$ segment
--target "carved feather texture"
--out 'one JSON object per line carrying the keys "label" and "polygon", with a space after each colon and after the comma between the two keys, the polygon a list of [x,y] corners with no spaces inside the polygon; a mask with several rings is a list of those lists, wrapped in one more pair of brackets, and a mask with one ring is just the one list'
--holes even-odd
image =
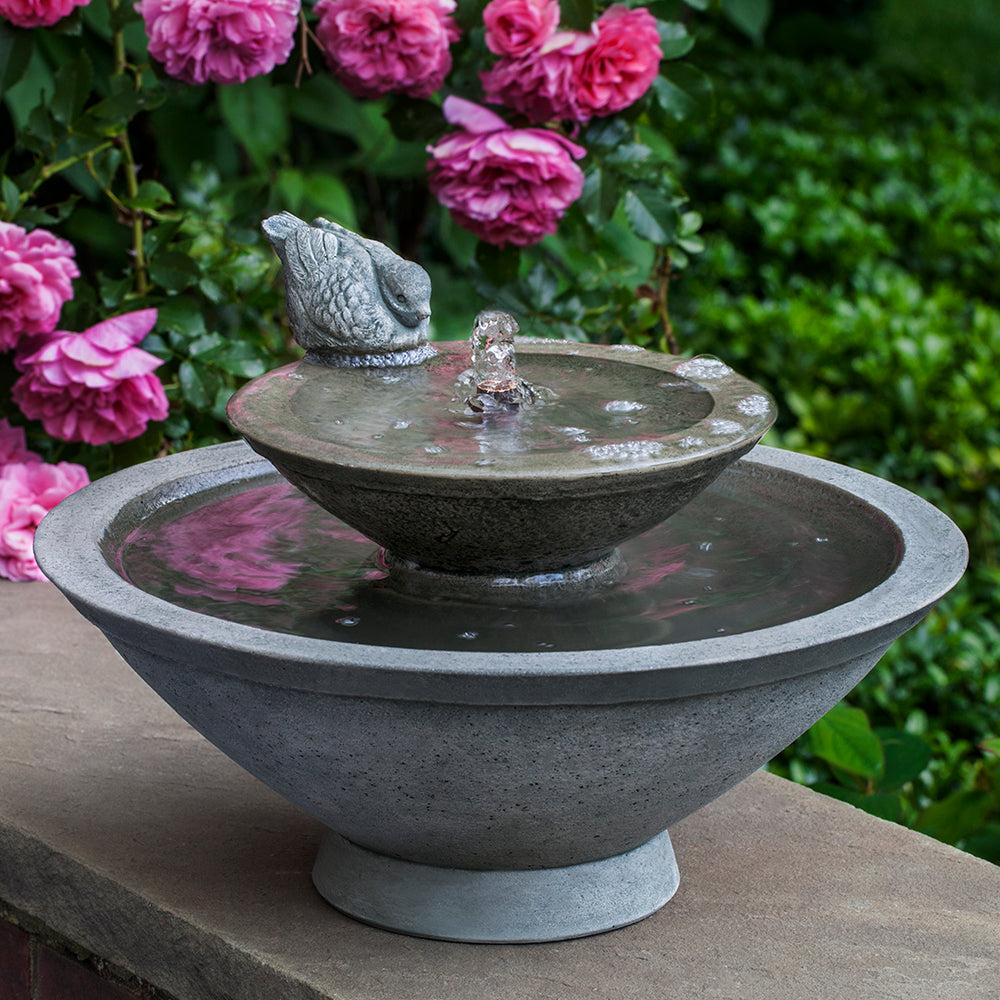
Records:
{"label": "carved feather texture", "polygon": [[289,319],[296,341],[307,350],[352,355],[374,355],[413,349],[425,343],[430,312],[430,278],[421,266],[400,257],[383,244],[362,237],[328,220],[316,219],[311,225],[286,212],[265,220],[262,227],[283,263]]}

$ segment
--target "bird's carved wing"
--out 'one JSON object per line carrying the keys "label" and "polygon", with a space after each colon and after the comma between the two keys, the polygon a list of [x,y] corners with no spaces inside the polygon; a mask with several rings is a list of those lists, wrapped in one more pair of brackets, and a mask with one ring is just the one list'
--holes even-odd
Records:
{"label": "bird's carved wing", "polygon": [[373,305],[374,279],[371,261],[366,251],[350,238],[347,231],[341,234],[303,224],[286,242],[285,248],[288,268],[303,310],[314,327],[337,336],[347,334],[362,321]]}

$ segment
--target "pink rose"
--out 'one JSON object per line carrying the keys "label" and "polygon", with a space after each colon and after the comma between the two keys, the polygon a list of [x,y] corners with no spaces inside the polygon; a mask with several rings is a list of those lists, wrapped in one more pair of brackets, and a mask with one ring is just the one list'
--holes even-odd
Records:
{"label": "pink rose", "polygon": [[540,48],[558,27],[560,12],[558,0],[491,0],[482,13],[486,31],[485,38],[487,46],[493,54],[515,57],[521,56]]}
{"label": "pink rose", "polygon": [[72,279],[79,276],[79,271],[73,259],[75,251],[71,244],[41,229],[28,233],[21,226],[0,221],[0,351],[13,348],[24,334],[50,333],[55,328],[63,304],[73,296]]}
{"label": "pink rose", "polygon": [[502,104],[525,115],[533,122],[539,123],[561,119],[584,122],[591,115],[579,105],[576,71],[579,60],[596,42],[596,34],[564,30],[552,34],[539,50],[517,57],[503,56],[488,70],[479,74],[488,101]]}
{"label": "pink rose", "polygon": [[27,449],[24,429],[20,427],[12,427],[7,419],[3,417],[0,421],[0,468],[9,463],[40,461],[40,456]]}
{"label": "pink rose", "polygon": [[458,38],[460,33],[451,16],[456,7],[456,0],[318,0],[313,9],[320,19],[315,31],[334,77],[351,93],[365,99],[395,92],[417,97],[427,97],[440,87],[451,66],[450,44]]}
{"label": "pink rose", "polygon": [[300,6],[299,0],[142,0],[134,7],[145,19],[150,55],[164,64],[167,74],[190,83],[199,84],[209,81],[222,84],[242,83],[249,78],[265,74],[286,61],[292,50]]}
{"label": "pink rose", "polygon": [[576,82],[577,100],[582,108],[597,116],[612,114],[633,104],[646,93],[656,76],[662,55],[656,18],[644,8],[628,9],[620,4],[607,9],[596,21],[597,37],[596,44],[583,54],[576,68]]}
{"label": "pink rose", "polygon": [[584,174],[572,160],[581,158],[586,151],[555,132],[543,129],[513,129],[491,111],[452,95],[444,101],[445,118],[461,130],[449,134],[429,149],[429,187],[437,199],[448,208],[457,223],[491,244],[528,246],[554,232],[567,208],[581,195]]}
{"label": "pink rose", "polygon": [[162,385],[152,372],[163,362],[136,346],[153,327],[158,311],[146,309],[106,320],[81,333],[55,332],[39,349],[18,361],[24,374],[13,384],[12,397],[27,417],[40,420],[46,432],[56,438],[93,444],[120,443],[143,434],[149,421],[165,420],[169,409]]}
{"label": "pink rose", "polygon": [[27,28],[52,25],[68,15],[75,7],[87,4],[90,0],[0,0],[0,16],[5,17],[15,25]]}
{"label": "pink rose", "polygon": [[10,463],[0,468],[0,576],[16,581],[45,579],[33,557],[33,542],[35,530],[45,514],[64,498],[87,484],[89,479],[86,469],[82,466],[66,462],[55,465],[35,461]]}

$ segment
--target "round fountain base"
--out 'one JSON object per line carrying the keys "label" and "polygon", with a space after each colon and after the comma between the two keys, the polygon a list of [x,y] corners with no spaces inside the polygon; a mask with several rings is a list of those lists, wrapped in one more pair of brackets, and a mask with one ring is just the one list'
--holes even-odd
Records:
{"label": "round fountain base", "polygon": [[606,859],[564,867],[527,870],[477,870],[440,867],[390,857],[359,846],[328,829],[323,839],[313,871],[313,883],[324,898],[343,913],[376,926],[421,937],[473,943],[526,943],[562,940],[587,936],[619,928],[638,921],[657,911],[676,893],[680,876],[667,830],[630,851]]}

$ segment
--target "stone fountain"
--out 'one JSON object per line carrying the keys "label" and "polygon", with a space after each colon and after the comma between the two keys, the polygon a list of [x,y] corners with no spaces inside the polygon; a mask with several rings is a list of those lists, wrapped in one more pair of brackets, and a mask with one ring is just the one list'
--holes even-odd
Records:
{"label": "stone fountain", "polygon": [[465,345],[426,342],[430,286],[421,268],[329,222],[306,224],[285,213],[264,223],[284,265],[290,318],[307,358],[250,382],[230,402],[230,418],[248,441],[183,453],[125,470],[72,495],[44,520],[35,542],[43,570],[161,696],[226,754],[327,826],[313,880],[332,905],[369,923],[413,934],[461,941],[528,942],[583,936],[633,923],[663,906],[679,878],[667,828],[761,767],[845,695],[962,575],[965,541],[945,515],[903,489],[846,467],[756,445],[775,417],[769,395],[713,358],[677,359],[629,348],[513,339],[513,318],[493,312],[479,317],[470,358]]}

